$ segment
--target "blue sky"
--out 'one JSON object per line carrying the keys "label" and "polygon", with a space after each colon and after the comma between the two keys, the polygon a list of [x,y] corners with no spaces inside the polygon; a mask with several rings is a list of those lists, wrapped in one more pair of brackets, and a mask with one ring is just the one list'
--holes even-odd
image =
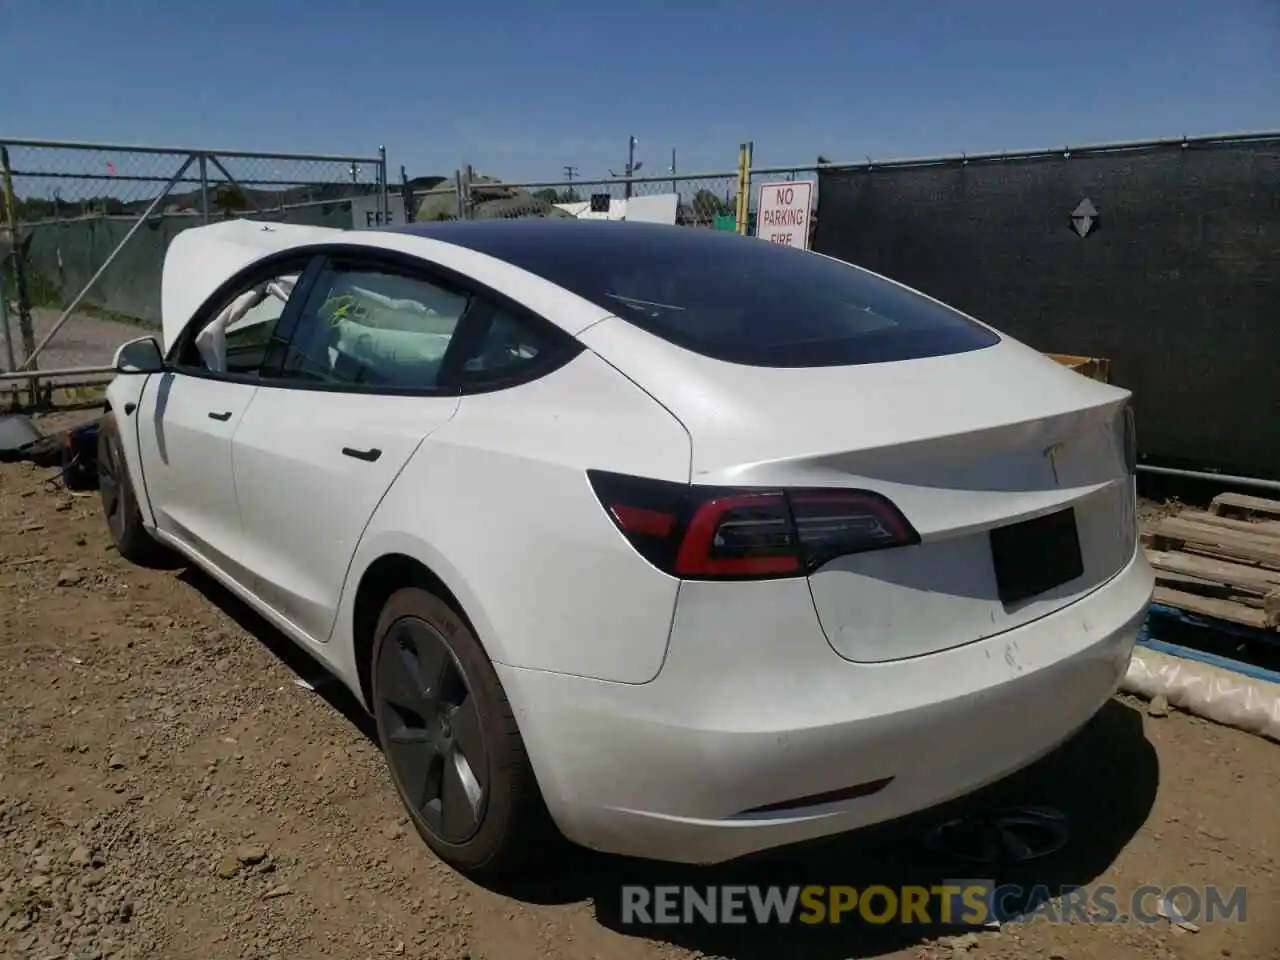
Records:
{"label": "blue sky", "polygon": [[739,141],[754,140],[757,165],[805,164],[821,153],[835,161],[994,150],[1280,127],[1280,0],[825,0],[631,0],[624,2],[494,0],[481,4],[364,0],[0,0],[0,136],[372,155],[384,143],[394,168],[405,163],[411,175],[449,172],[463,164],[508,179],[558,179],[567,163],[589,178],[625,164],[627,137],[635,133],[646,172],[665,173],[674,146],[680,172],[732,170]]}

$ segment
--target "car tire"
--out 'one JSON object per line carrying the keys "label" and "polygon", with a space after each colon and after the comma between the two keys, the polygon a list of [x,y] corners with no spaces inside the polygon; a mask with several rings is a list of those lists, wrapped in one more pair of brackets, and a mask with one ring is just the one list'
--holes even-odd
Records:
{"label": "car tire", "polygon": [[422,588],[400,588],[386,601],[375,627],[371,669],[372,706],[380,743],[396,789],[418,833],[441,860],[473,878],[505,876],[519,870],[556,838],[510,706],[494,668],[466,620],[450,604]]}
{"label": "car tire", "polygon": [[112,415],[108,414],[100,421],[97,448],[97,467],[99,488],[104,514],[112,541],[120,555],[134,564],[146,567],[165,567],[173,565],[174,555],[151,536],[144,526],[140,508],[130,476],[118,428]]}

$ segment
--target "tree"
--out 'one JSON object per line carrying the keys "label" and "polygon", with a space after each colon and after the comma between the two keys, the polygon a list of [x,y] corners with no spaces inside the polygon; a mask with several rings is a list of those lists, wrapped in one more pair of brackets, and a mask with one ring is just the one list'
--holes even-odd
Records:
{"label": "tree", "polygon": [[248,209],[250,204],[244,192],[238,185],[225,183],[218,186],[213,199],[214,206],[226,216],[235,211]]}
{"label": "tree", "polygon": [[734,212],[732,206],[728,200],[717,195],[711,190],[703,188],[698,190],[692,198],[691,205],[696,217],[700,219],[712,219],[717,216]]}
{"label": "tree", "polygon": [[580,202],[583,198],[571,187],[558,191],[550,186],[534,192],[533,196],[551,205]]}

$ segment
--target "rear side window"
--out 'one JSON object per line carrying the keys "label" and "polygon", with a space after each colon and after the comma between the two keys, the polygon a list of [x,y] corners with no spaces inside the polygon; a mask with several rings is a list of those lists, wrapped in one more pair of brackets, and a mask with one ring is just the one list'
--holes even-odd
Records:
{"label": "rear side window", "polygon": [[521,377],[528,369],[545,362],[556,346],[545,333],[499,306],[487,306],[488,315],[483,322],[485,328],[483,336],[474,350],[461,364],[460,379],[469,386],[481,386],[500,383],[513,377]]}
{"label": "rear side window", "polygon": [[841,261],[756,240],[733,237],[682,238],[669,232],[657,243],[648,231],[636,231],[637,244],[614,242],[569,258],[555,247],[524,246],[518,251],[504,251],[514,263],[564,287],[640,327],[679,346],[722,361],[766,367],[818,367],[886,362],[958,354],[998,344],[999,336],[955,310]]}

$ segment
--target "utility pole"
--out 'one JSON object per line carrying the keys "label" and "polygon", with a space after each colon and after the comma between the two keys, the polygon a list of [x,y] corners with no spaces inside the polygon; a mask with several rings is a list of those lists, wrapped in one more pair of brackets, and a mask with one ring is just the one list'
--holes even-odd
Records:
{"label": "utility pole", "polygon": [[672,150],[670,172],[672,175],[672,192],[678,194],[677,180],[675,179],[677,170],[676,167],[676,150],[673,146]]}
{"label": "utility pole", "polygon": [[563,168],[566,180],[571,182],[578,173],[578,168],[573,165],[565,165]]}
{"label": "utility pole", "polygon": [[[635,161],[635,148],[638,141],[637,137],[633,135],[629,137],[628,160],[624,169],[625,185],[625,197],[630,198],[633,193],[633,186],[631,179],[634,175],[643,165],[643,161]],[[609,175],[616,178],[618,175],[610,168]]]}
{"label": "utility pole", "polygon": [[625,195],[629,200],[633,193],[633,186],[631,181],[634,171],[634,159],[636,140],[636,136],[632,135],[629,137],[628,160],[626,170],[626,176]]}

